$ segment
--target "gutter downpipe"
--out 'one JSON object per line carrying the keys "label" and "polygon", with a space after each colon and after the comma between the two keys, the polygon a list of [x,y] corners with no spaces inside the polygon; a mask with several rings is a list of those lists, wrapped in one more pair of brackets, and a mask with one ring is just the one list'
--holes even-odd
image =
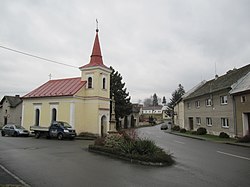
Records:
{"label": "gutter downpipe", "polygon": [[233,111],[234,125],[235,136],[237,137],[237,121],[236,108],[236,103],[235,98],[232,94],[233,100]]}

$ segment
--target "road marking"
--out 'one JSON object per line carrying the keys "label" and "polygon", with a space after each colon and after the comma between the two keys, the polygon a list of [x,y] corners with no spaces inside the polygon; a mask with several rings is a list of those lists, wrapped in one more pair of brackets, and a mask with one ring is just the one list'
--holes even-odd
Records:
{"label": "road marking", "polygon": [[186,144],[183,142],[177,141],[173,141],[180,144]]}
{"label": "road marking", "polygon": [[232,154],[224,152],[218,151],[217,150],[218,153],[230,156],[243,159],[248,160],[250,160],[250,158],[245,157]]}
{"label": "road marking", "polygon": [[8,170],[3,166],[0,164],[0,168],[1,168],[7,173],[17,180],[19,182],[26,187],[30,187],[30,185],[29,185],[22,180],[14,174]]}

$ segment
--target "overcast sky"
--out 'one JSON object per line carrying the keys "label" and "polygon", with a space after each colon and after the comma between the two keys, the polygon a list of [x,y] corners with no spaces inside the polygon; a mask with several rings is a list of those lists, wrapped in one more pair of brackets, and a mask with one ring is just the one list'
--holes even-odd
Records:
{"label": "overcast sky", "polygon": [[[96,29],[96,17],[99,22],[99,36],[104,64],[112,67],[120,72],[133,101],[143,100],[155,93],[160,97],[164,96],[168,99],[173,92],[181,83],[187,91],[203,80],[208,80],[214,78],[216,72],[219,76],[231,69],[244,66],[250,63],[250,0],[244,0],[118,0],[32,0],[0,0],[0,45],[78,67],[89,63]],[[20,94],[21,96],[49,80],[48,74],[52,74],[52,79],[80,77],[80,69],[56,64],[37,59],[16,53],[0,48],[0,96]]]}

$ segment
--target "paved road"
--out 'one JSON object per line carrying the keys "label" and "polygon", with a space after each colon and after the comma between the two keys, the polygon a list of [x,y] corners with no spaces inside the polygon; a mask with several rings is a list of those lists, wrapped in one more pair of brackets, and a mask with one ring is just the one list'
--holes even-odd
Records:
{"label": "paved road", "polygon": [[144,136],[154,140],[158,145],[166,150],[170,151],[174,156],[177,163],[175,167],[187,171],[189,175],[194,175],[196,179],[195,185],[200,183],[198,182],[204,182],[208,185],[215,186],[250,186],[250,148],[240,147],[232,145],[223,144],[211,142],[192,139],[178,136],[167,133],[163,131],[159,131],[159,126],[154,127],[146,128],[138,130],[140,135]]}
{"label": "paved road", "polygon": [[152,138],[163,148],[173,153],[177,164],[170,167],[150,167],[127,163],[127,162],[88,152],[86,147],[93,141],[84,141],[80,140],[72,141],[63,141],[42,139],[26,138],[0,137],[0,163],[14,173],[31,186],[93,186],[168,186],[224,186],[228,187],[241,186],[249,186],[250,168],[250,149],[246,148],[208,142],[181,137],[169,134],[159,130],[159,126],[155,126],[138,130],[141,135]]}

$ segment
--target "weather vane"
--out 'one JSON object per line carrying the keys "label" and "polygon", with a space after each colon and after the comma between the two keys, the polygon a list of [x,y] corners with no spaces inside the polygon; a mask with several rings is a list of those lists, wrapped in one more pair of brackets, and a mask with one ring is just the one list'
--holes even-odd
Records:
{"label": "weather vane", "polygon": [[96,32],[98,32],[99,31],[98,26],[98,20],[96,18]]}

